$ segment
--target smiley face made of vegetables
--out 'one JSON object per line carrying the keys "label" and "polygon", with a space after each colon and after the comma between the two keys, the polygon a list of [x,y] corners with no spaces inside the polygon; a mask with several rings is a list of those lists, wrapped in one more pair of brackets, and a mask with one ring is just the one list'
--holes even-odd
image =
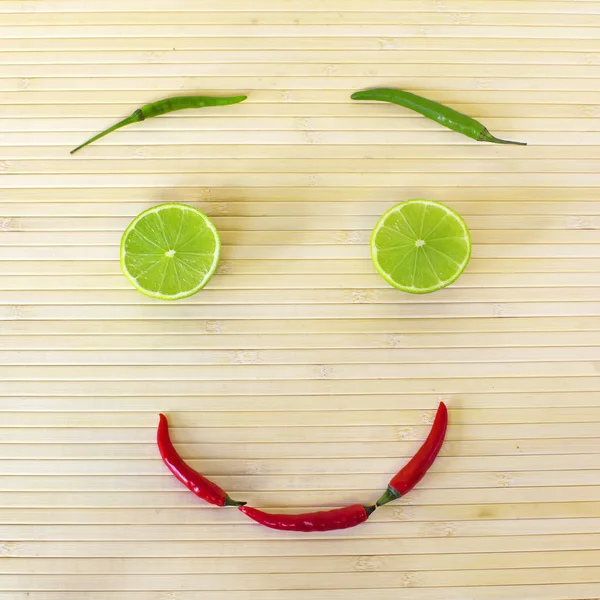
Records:
{"label": "smiley face made of vegetables", "polygon": [[[126,230],[121,241],[121,264],[124,274],[137,289],[146,295],[165,300],[175,300],[192,295],[206,285],[216,270],[220,254],[220,241],[217,230],[206,215],[187,205],[169,204],[152,208],[139,215]],[[428,293],[449,285],[459,277],[469,260],[471,249],[469,232],[462,219],[447,207],[431,201],[413,200],[394,207],[384,214],[374,229],[371,241],[371,254],[375,267],[392,286],[410,293]],[[216,506],[237,506],[245,515],[266,527],[289,531],[327,531],[352,527],[364,522],[377,508],[408,493],[422,478],[434,462],[444,441],[448,420],[447,407],[441,401],[428,437],[417,452],[391,480],[387,488],[374,506],[356,504],[333,510],[299,514],[273,514],[249,507],[243,502],[233,500],[223,489],[194,470],[179,456],[170,439],[167,418],[161,413],[157,434],[158,447],[163,461],[175,477],[197,496]],[[496,138],[478,121],[441,104],[401,90],[384,88],[354,93],[352,99],[390,102],[411,109],[451,129],[476,140],[502,144],[527,145]],[[247,100],[245,96],[219,98],[207,96],[182,96],[162,100],[143,106],[126,118],[75,148],[71,154],[121,127],[181,109],[234,104]]]}

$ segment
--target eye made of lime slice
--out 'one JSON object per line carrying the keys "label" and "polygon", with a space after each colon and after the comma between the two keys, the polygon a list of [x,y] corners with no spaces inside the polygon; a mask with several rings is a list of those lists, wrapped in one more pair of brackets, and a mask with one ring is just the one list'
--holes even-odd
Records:
{"label": "eye made of lime slice", "polygon": [[394,206],[383,215],[375,227],[371,237],[371,255],[374,266],[384,279],[394,287],[409,293],[422,294],[433,292],[441,289],[456,281],[468,264],[471,253],[471,243],[469,231],[463,219],[455,212],[441,203],[420,199],[413,199]]}
{"label": "eye made of lime slice", "polygon": [[176,300],[193,295],[206,285],[216,270],[220,254],[220,240],[217,230],[207,216],[193,207],[184,204],[168,203],[151,208],[143,212],[134,219],[123,234],[120,249],[120,261],[123,272],[136,289],[148,296],[164,300]]}

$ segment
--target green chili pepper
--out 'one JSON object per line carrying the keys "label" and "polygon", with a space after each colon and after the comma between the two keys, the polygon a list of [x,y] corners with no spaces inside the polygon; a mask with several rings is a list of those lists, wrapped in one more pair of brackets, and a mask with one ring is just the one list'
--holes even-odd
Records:
{"label": "green chili pepper", "polygon": [[147,104],[136,110],[133,114],[93,137],[70,152],[72,154],[91,143],[101,138],[115,130],[130,124],[175,111],[190,108],[200,108],[208,106],[219,106],[235,104],[245,101],[248,96],[221,97],[201,96],[181,96],[163,99],[153,103]]}
{"label": "green chili pepper", "polygon": [[466,115],[439,103],[406,91],[388,88],[379,88],[353,93],[351,98],[357,100],[371,100],[389,102],[403,106],[421,114],[426,117],[435,121],[448,128],[478,141],[484,141],[501,144],[522,145],[527,145],[526,143],[499,139],[494,136],[478,121]]}

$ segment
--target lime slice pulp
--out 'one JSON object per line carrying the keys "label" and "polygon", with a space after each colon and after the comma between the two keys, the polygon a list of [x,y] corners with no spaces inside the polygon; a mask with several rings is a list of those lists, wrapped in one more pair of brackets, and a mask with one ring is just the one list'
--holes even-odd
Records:
{"label": "lime slice pulp", "polygon": [[413,199],[394,206],[383,215],[375,227],[371,237],[371,256],[375,267],[388,283],[398,289],[411,293],[420,294],[429,293],[443,288],[456,281],[468,264],[471,253],[471,242],[468,229],[462,218],[455,212],[441,203],[420,199]]}
{"label": "lime slice pulp", "polygon": [[193,295],[207,284],[217,268],[220,252],[220,240],[217,230],[207,216],[193,207],[184,204],[168,203],[151,208],[138,215],[127,228],[122,237],[120,249],[120,261],[123,272],[129,281],[141,292],[151,297],[167,300],[176,300]]}

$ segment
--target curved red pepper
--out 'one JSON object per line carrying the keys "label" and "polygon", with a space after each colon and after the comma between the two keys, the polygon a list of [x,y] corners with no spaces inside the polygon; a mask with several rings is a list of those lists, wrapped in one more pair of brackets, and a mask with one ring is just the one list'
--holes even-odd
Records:
{"label": "curved red pepper", "polygon": [[427,438],[415,455],[410,460],[391,480],[385,492],[377,502],[378,507],[407,494],[423,477],[433,463],[441,448],[444,440],[448,421],[447,407],[442,401],[439,406],[431,429]]}
{"label": "curved red pepper", "polygon": [[286,514],[268,513],[249,506],[240,506],[239,510],[255,521],[267,527],[280,530],[304,532],[327,531],[342,529],[353,527],[367,520],[376,507],[372,506],[366,507],[359,504],[349,506],[326,511],[298,514]]}
{"label": "curved red pepper", "polygon": [[164,463],[175,477],[197,496],[210,503],[219,506],[241,506],[245,503],[232,500],[223,489],[197,472],[188,465],[185,462],[176,451],[170,439],[167,418],[161,413],[157,433],[157,442],[160,453]]}

